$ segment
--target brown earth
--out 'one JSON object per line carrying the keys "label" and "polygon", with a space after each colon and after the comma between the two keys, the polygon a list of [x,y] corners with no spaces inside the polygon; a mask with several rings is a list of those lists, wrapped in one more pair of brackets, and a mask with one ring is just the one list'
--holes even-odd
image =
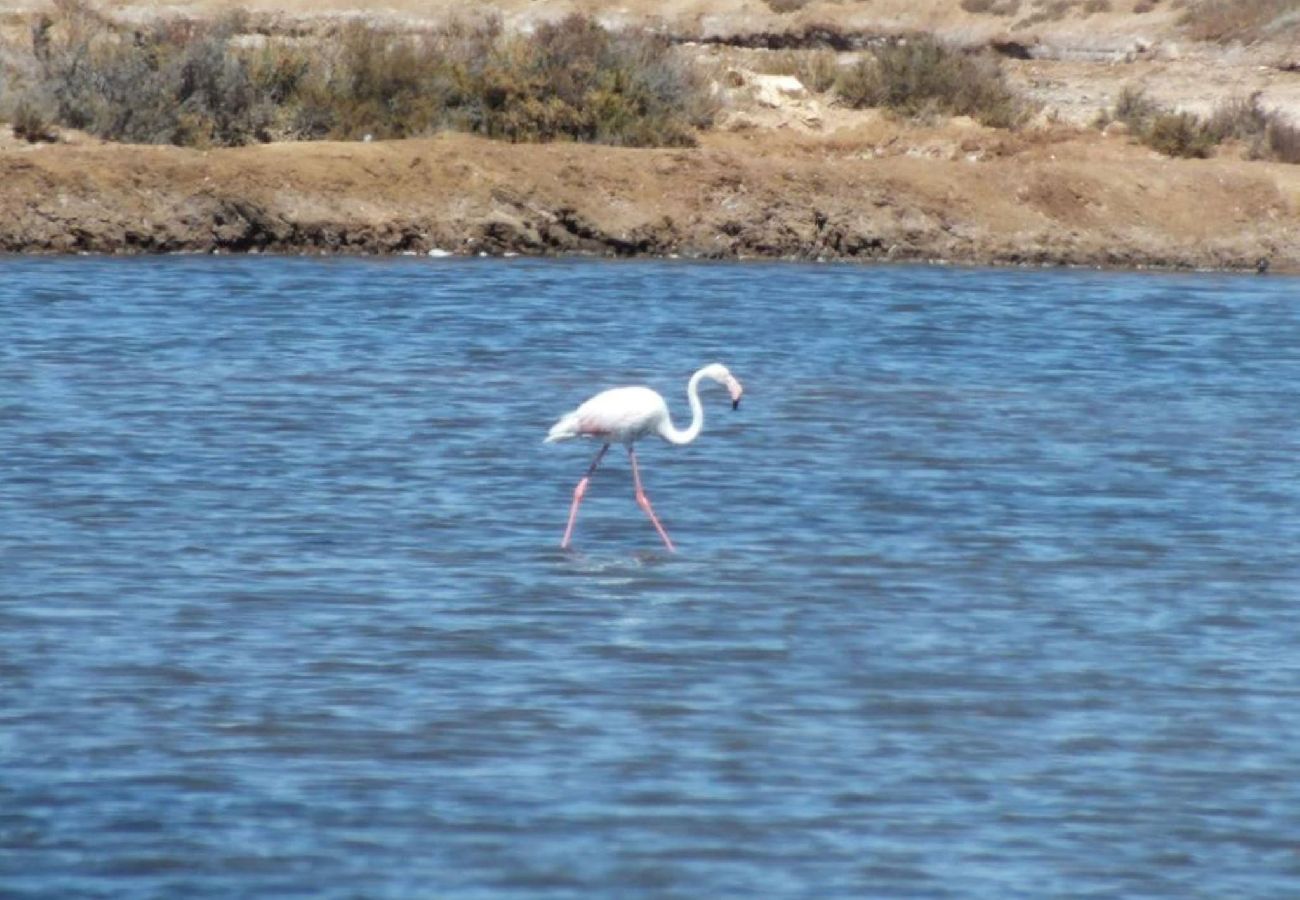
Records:
{"label": "brown earth", "polygon": [[[701,45],[728,90],[720,125],[694,149],[636,150],[566,144],[516,146],[457,134],[396,142],[275,144],[213,151],[108,144],[73,133],[54,145],[26,145],[0,127],[0,250],[16,252],[297,252],[666,255],[717,258],[765,257],[1251,269],[1263,258],[1276,270],[1300,270],[1300,167],[1245,160],[1239,147],[1225,147],[1211,160],[1166,159],[1120,133],[1104,134],[1084,124],[1127,83],[1141,83],[1164,102],[1194,109],[1257,88],[1273,108],[1300,109],[1300,73],[1288,67],[1293,48],[1283,43],[1236,48],[1172,47],[1170,17],[1135,43],[1133,23],[1111,15],[1085,35],[1074,20],[1031,36],[1036,58],[1009,62],[1011,78],[1046,107],[1036,124],[1018,133],[989,130],[962,118],[926,128],[835,107],[829,98],[796,92],[773,101],[752,88],[757,51]],[[952,32],[982,27],[976,38],[996,36],[987,22],[951,12],[956,4],[882,3],[875,11],[911,10],[912,21],[890,21],[890,28],[928,24]],[[767,5],[718,0],[655,7],[718,30],[728,3],[767,16]],[[577,3],[530,4],[508,0],[501,8],[515,16],[585,5]],[[873,4],[821,3],[803,9],[808,15],[834,7],[861,13]],[[398,2],[385,15],[413,13]],[[123,13],[138,14],[142,5],[120,5]]]}

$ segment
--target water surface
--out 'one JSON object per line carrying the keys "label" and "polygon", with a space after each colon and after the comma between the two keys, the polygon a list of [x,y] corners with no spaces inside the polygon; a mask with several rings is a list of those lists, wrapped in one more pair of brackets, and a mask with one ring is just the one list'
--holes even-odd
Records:
{"label": "water surface", "polygon": [[[0,259],[0,893],[7,896],[636,897],[1294,897],[1300,880],[1300,428],[1300,280],[1270,277],[665,263],[169,259]],[[748,388],[739,412],[707,390],[704,436],[685,449],[647,442],[639,452],[648,491],[681,552],[669,556],[634,503],[626,458],[615,448],[593,482],[570,554],[558,550],[571,491],[596,447],[540,443],[551,421],[603,386],[645,382],[664,393],[682,425],[686,377],[711,360],[725,361]]]}

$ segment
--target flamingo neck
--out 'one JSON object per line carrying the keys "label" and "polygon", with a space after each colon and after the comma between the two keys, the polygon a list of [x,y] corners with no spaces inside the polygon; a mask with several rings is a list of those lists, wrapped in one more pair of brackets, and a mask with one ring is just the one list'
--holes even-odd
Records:
{"label": "flamingo neck", "polygon": [[703,376],[703,368],[693,374],[688,383],[687,391],[689,407],[693,416],[687,429],[679,430],[674,426],[670,419],[665,421],[661,434],[664,439],[673,444],[680,445],[689,444],[698,437],[702,429],[704,417],[703,410],[698,394],[699,383]]}

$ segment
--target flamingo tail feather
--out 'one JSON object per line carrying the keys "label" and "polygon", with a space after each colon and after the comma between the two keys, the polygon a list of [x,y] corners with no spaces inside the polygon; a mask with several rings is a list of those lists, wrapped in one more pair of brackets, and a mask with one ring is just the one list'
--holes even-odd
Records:
{"label": "flamingo tail feather", "polygon": [[546,443],[553,443],[580,437],[579,422],[576,414],[570,413],[559,420],[551,427],[544,441]]}

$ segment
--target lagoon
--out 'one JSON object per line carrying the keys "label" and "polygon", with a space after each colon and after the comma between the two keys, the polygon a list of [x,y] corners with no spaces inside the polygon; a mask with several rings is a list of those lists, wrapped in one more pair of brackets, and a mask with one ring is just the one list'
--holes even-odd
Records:
{"label": "lagoon", "polygon": [[[1292,896],[1300,873],[1300,481],[1300,278],[1081,271],[600,261],[0,258],[0,893],[13,897],[204,896],[439,897]],[[686,420],[685,378],[710,360],[724,361],[747,386],[740,410],[705,390],[705,433],[690,447],[638,446],[647,489],[680,551],[668,556],[634,503],[625,455],[611,452],[584,502],[572,553],[558,549],[571,492],[596,447],[541,444],[552,421],[604,386],[648,383]]]}

